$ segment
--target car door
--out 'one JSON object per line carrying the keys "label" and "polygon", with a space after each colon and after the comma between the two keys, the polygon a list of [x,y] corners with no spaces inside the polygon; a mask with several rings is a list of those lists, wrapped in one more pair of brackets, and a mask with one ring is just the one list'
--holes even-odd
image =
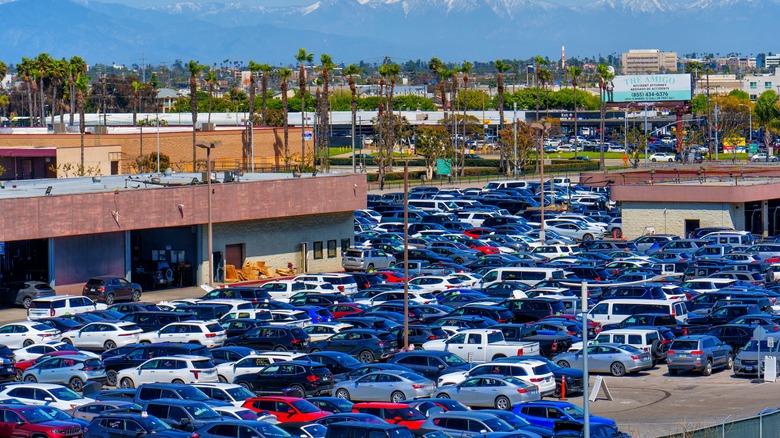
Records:
{"label": "car door", "polygon": [[132,284],[124,278],[119,278],[115,281],[117,281],[117,288],[118,292],[117,293],[116,298],[121,299],[132,299],[132,295],[133,291]]}
{"label": "car door", "polygon": [[[78,331],[74,337],[71,340],[74,346],[78,348],[91,349],[95,348],[97,343],[96,339],[99,335],[99,332],[104,324],[97,323],[87,325]],[[102,341],[99,346],[102,347]]]}
{"label": "car door", "polygon": [[10,324],[0,328],[0,344],[6,345],[10,348],[22,348],[24,342],[21,335],[17,334],[16,330],[19,325],[15,324]]}
{"label": "car door", "polygon": [[[334,351],[347,353],[351,351],[354,340],[360,338],[360,334],[356,333],[340,332],[330,337],[327,341],[328,345],[326,349],[330,351]],[[349,339],[351,336],[352,340]]]}
{"label": "car door", "polygon": [[57,357],[53,357],[40,363],[36,366],[30,369],[30,374],[35,377],[36,381],[42,383],[54,383],[53,376],[61,365],[62,359]]}
{"label": "car door", "polygon": [[23,422],[22,418],[15,412],[10,410],[2,409],[4,410],[0,410],[0,436],[5,437],[10,437],[14,436],[14,432],[17,427],[18,422]]}
{"label": "car door", "polygon": [[475,405],[483,403],[485,398],[481,391],[482,377],[474,377],[466,380],[457,385],[455,391],[457,395],[456,399],[464,403],[472,403]]}
{"label": "car door", "polygon": [[368,374],[356,379],[352,385],[348,389],[353,400],[380,401],[387,401],[387,399],[379,398],[376,389],[380,374]]}
{"label": "car door", "polygon": [[281,390],[289,386],[289,381],[294,371],[293,367],[288,365],[280,364],[279,365],[273,364],[262,370],[258,375],[258,386],[254,390],[260,390],[264,392],[281,392]]}
{"label": "car door", "polygon": [[155,382],[156,380],[164,371],[161,366],[164,359],[152,359],[139,366],[134,374],[133,379],[136,386],[137,386],[143,383]]}

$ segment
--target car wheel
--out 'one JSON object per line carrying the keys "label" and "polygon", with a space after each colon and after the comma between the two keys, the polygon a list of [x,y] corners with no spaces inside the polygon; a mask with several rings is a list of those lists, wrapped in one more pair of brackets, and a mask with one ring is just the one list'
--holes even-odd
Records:
{"label": "car wheel", "polygon": [[342,389],[337,390],[335,396],[338,398],[346,400],[350,400],[350,396],[348,391],[347,390],[342,388]]}
{"label": "car wheel", "polygon": [[511,401],[505,396],[500,396],[495,399],[495,407],[496,409],[505,410],[510,410],[511,408]]}
{"label": "car wheel", "polygon": [[104,350],[111,350],[117,348],[117,346],[115,342],[111,340],[107,340],[104,344]]}
{"label": "car wheel", "polygon": [[591,241],[593,240],[593,236],[592,235],[588,233],[589,234],[584,234],[582,237],[582,241]]}
{"label": "car wheel", "polygon": [[557,362],[558,365],[563,368],[569,368],[571,367],[569,362],[564,360],[561,360]]}
{"label": "car wheel", "polygon": [[656,162],[656,158],[652,158],[651,161],[652,162]]}
{"label": "car wheel", "polygon": [[358,356],[358,360],[363,363],[373,363],[374,361],[374,355],[371,351],[367,350],[363,350],[365,351],[360,352]]}
{"label": "car wheel", "polygon": [[391,395],[390,399],[392,403],[400,403],[407,399],[404,393],[400,391],[394,391]]}
{"label": "car wheel", "polygon": [[319,348],[314,348],[309,351],[312,353],[323,351]]}
{"label": "car wheel", "polygon": [[375,264],[371,263],[367,265],[366,270],[369,271],[373,271],[374,269],[374,265]]}
{"label": "car wheel", "polygon": [[182,384],[182,385],[186,383],[183,380],[179,379],[175,379],[170,383],[175,384]]}
{"label": "car wheel", "polygon": [[219,375],[218,378],[219,382],[222,383],[231,383],[223,376]]}
{"label": "car wheel", "polygon": [[622,376],[626,375],[626,369],[624,364],[620,362],[614,362],[610,367],[610,371],[613,376],[621,377]]}
{"label": "car wheel", "polygon": [[25,297],[22,302],[24,308],[27,309],[31,306],[32,301],[32,297]]}
{"label": "car wheel", "polygon": [[462,265],[464,262],[462,258],[456,258],[455,260],[454,258],[454,263],[460,265]]}
{"label": "car wheel", "polygon": [[21,382],[22,380],[23,372],[22,370],[17,368],[16,370],[15,368],[15,381]]}
{"label": "car wheel", "polygon": [[276,345],[273,350],[276,351],[287,351],[287,348],[285,346],[281,345]]}
{"label": "car wheel", "polygon": [[241,382],[236,382],[237,384],[250,391],[252,391],[251,385],[247,382],[243,381],[239,381]]}
{"label": "car wheel", "polygon": [[449,399],[451,398],[449,394],[445,393],[440,393],[435,397],[445,399]]}
{"label": "car wheel", "polygon": [[396,267],[396,263],[394,262],[390,262],[388,265],[389,268],[394,268]]}
{"label": "car wheel", "polygon": [[120,383],[120,387],[123,389],[135,389],[135,386],[133,381],[129,378],[123,378]]}
{"label": "car wheel", "polygon": [[84,383],[81,379],[77,377],[74,377],[70,380],[69,385],[70,389],[74,391],[75,392],[81,392],[83,389]]}
{"label": "car wheel", "polygon": [[702,375],[706,376],[710,376],[712,373],[712,361],[708,359],[703,369],[702,370]]}
{"label": "car wheel", "polygon": [[141,297],[141,291],[139,290],[134,290],[132,296],[132,301],[136,302],[140,301]]}
{"label": "car wheel", "polygon": [[105,301],[107,305],[111,305],[114,304],[115,298],[114,294],[112,293],[106,294]]}
{"label": "car wheel", "polygon": [[34,341],[30,339],[28,339],[23,342],[23,347],[27,347],[34,344]]}
{"label": "car wheel", "polygon": [[622,229],[620,228],[615,228],[614,227],[613,232],[617,238],[622,238]]}
{"label": "car wheel", "polygon": [[668,162],[672,162],[675,160],[673,158],[669,158],[668,161]]}
{"label": "car wheel", "polygon": [[68,338],[62,338],[61,341],[71,346],[73,346],[73,345],[72,341]]}
{"label": "car wheel", "polygon": [[299,397],[304,398],[306,397],[306,393],[304,387],[298,384],[294,384],[289,387],[291,394],[296,394],[294,393],[300,394]]}
{"label": "car wheel", "polygon": [[37,383],[37,381],[36,377],[32,375],[29,375],[24,378],[24,382],[29,383]]}
{"label": "car wheel", "polygon": [[733,368],[734,360],[733,356],[730,354],[729,354],[725,365],[725,369],[731,369]]}

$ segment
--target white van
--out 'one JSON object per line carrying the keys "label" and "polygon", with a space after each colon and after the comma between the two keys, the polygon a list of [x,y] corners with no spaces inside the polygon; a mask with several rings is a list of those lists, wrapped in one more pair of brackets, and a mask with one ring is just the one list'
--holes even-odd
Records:
{"label": "white van", "polygon": [[482,189],[483,193],[491,190],[510,189],[518,188],[522,189],[526,189],[530,186],[528,182],[524,180],[509,180],[505,181],[500,181],[490,182]]}
{"label": "white van", "polygon": [[421,211],[428,212],[451,212],[457,210],[459,207],[450,200],[438,199],[411,199],[407,202],[410,207],[414,207]]}
{"label": "white van", "polygon": [[565,270],[558,268],[526,267],[508,267],[506,268],[497,268],[490,271],[485,274],[478,284],[478,287],[483,288],[495,283],[506,281],[516,281],[527,284],[532,287],[541,281],[550,280],[560,280],[564,279]]}
{"label": "white van", "polygon": [[588,311],[589,318],[603,324],[613,324],[621,322],[629,316],[640,313],[651,313],[670,314],[674,316],[680,324],[686,323],[688,318],[688,311],[683,301],[667,300],[633,299],[610,299],[600,302]]}
{"label": "white van", "polygon": [[709,240],[721,245],[742,246],[749,246],[755,244],[755,239],[751,233],[744,231],[735,231],[721,231],[709,233],[701,238],[705,240]]}

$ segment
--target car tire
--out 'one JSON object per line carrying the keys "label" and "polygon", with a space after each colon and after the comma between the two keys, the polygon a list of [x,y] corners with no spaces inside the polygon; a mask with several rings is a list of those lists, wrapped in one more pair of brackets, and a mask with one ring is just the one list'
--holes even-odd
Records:
{"label": "car tire", "polygon": [[123,378],[120,382],[120,388],[125,389],[135,389],[135,385],[131,378]]}
{"label": "car tire", "polygon": [[27,296],[22,300],[22,304],[25,309],[29,309],[31,305],[32,301],[32,297]]}
{"label": "car tire", "polygon": [[114,304],[115,300],[115,295],[112,293],[108,293],[105,297],[105,303],[110,306],[110,305]]}
{"label": "car tire", "polygon": [[452,261],[456,264],[461,265],[464,263],[464,260],[461,258],[456,258]]}
{"label": "car tire", "polygon": [[82,391],[84,386],[84,382],[78,377],[73,377],[69,382],[69,387],[72,391],[76,392],[80,392]]}
{"label": "car tire", "polygon": [[653,159],[652,157],[651,162],[656,162],[657,161],[654,157]]}
{"label": "car tire", "polygon": [[362,350],[358,355],[358,360],[362,363],[367,363],[365,364],[373,363],[375,359],[374,354],[369,350]]}
{"label": "car tire", "polygon": [[733,369],[734,362],[734,358],[730,353],[727,358],[726,364],[725,364],[724,368],[728,370]]}
{"label": "car tire", "polygon": [[587,233],[582,236],[582,241],[591,241],[594,239],[592,234]]}
{"label": "car tire", "polygon": [[710,376],[712,373],[712,360],[708,359],[705,364],[702,370],[702,375],[705,376]]}
{"label": "car tire", "polygon": [[32,375],[27,375],[29,376],[24,377],[23,381],[27,383],[37,383],[37,381],[36,377]]}
{"label": "car tire", "polygon": [[622,229],[620,228],[613,228],[613,232],[616,237],[618,238],[622,238]]}
{"label": "car tire", "polygon": [[323,351],[319,348],[312,348],[310,351],[310,353],[320,352]]}
{"label": "car tire", "polygon": [[253,392],[251,385],[247,382],[243,381],[239,382],[234,382],[237,384],[248,390]]}
{"label": "car tire", "polygon": [[557,362],[558,365],[563,368],[570,368],[571,366],[569,362],[564,360],[561,360]]}
{"label": "car tire", "polygon": [[345,389],[341,388],[336,391],[335,396],[335,397],[346,400],[350,400],[350,395],[348,391]]}
{"label": "car tire", "polygon": [[304,387],[299,384],[294,384],[289,387],[290,392],[294,393],[298,392],[297,393],[301,394],[300,398],[306,398],[306,392]]}
{"label": "car tire", "polygon": [[111,350],[117,348],[117,344],[113,341],[111,340],[107,340],[104,344],[104,350],[106,351]]}
{"label": "car tire", "polygon": [[285,346],[281,345],[276,345],[273,350],[276,351],[284,352],[288,350],[287,349]]}
{"label": "car tire", "polygon": [[34,344],[34,341],[30,339],[26,339],[23,343],[23,348],[25,348],[29,346]]}
{"label": "car tire", "polygon": [[134,302],[138,302],[141,300],[141,296],[142,294],[140,290],[134,290],[132,296],[132,301]]}
{"label": "car tire", "polygon": [[505,410],[511,410],[512,406],[512,404],[510,400],[505,396],[500,396],[495,399],[494,405],[496,409]]}
{"label": "car tire", "polygon": [[366,271],[369,272],[374,270],[375,268],[374,264],[373,263],[369,263],[366,268]]}
{"label": "car tire", "polygon": [[395,392],[391,393],[390,400],[393,403],[400,403],[406,400],[406,397],[404,393],[400,391],[393,391]]}
{"label": "car tire", "polygon": [[221,383],[230,383],[224,376],[220,375],[218,375],[218,381]]}
{"label": "car tire", "polygon": [[117,378],[118,372],[115,370],[108,370],[106,373],[106,381],[107,385],[116,387],[117,385]]}
{"label": "car tire", "polygon": [[612,375],[617,377],[621,377],[626,375],[626,369],[625,365],[621,362],[613,362],[610,367],[610,371]]}
{"label": "car tire", "polygon": [[15,371],[15,381],[20,382],[22,381],[23,371],[20,369],[16,368]]}
{"label": "car tire", "polygon": [[436,395],[437,398],[448,399],[450,399],[451,398],[449,394],[445,393],[438,393],[440,394]]}
{"label": "car tire", "polygon": [[180,384],[182,385],[186,383],[181,379],[175,379],[170,383],[175,384]]}

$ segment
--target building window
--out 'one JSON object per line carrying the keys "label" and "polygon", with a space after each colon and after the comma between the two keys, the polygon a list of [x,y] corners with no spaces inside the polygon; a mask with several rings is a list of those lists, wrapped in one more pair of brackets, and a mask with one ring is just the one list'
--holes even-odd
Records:
{"label": "building window", "polygon": [[757,82],[750,82],[750,89],[756,89],[757,87]]}
{"label": "building window", "polygon": [[314,242],[314,258],[315,260],[319,259],[323,259],[323,242],[321,241],[316,241],[318,242]]}
{"label": "building window", "polygon": [[772,82],[765,82],[765,88],[768,89],[772,89]]}
{"label": "building window", "polygon": [[351,240],[348,238],[344,239],[341,239],[341,250],[342,254],[343,254],[348,250],[351,245]]}
{"label": "building window", "polygon": [[329,240],[327,243],[327,249],[328,253],[327,254],[328,258],[333,258],[337,257],[337,241],[335,240]]}

